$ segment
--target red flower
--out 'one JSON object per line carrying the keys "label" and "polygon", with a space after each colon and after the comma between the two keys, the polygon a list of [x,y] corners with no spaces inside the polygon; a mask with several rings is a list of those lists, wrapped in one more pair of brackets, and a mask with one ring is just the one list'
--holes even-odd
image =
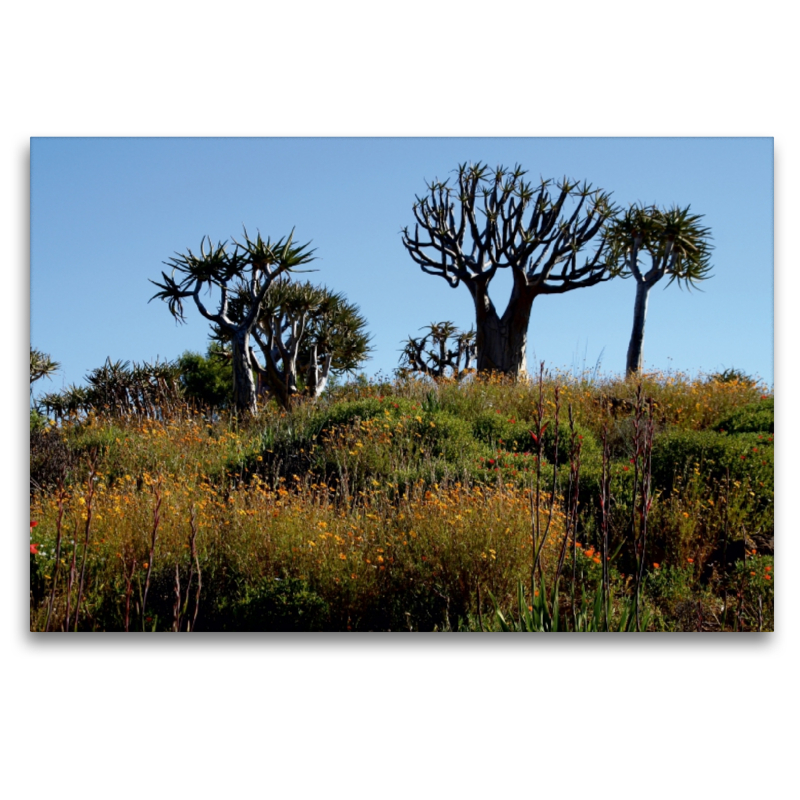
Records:
{"label": "red flower", "polygon": [[35,521],[31,521],[30,523],[30,527],[31,529],[37,526],[39,522]]}
{"label": "red flower", "polygon": [[39,555],[38,548],[40,545],[36,543],[32,543],[31,545],[30,543],[30,553],[34,555]]}

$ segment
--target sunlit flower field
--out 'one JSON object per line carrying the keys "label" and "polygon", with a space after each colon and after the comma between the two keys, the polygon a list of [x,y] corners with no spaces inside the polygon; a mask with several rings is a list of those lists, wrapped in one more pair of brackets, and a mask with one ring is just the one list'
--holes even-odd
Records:
{"label": "sunlit flower field", "polygon": [[358,381],[334,389],[318,403],[300,403],[287,413],[266,402],[256,419],[247,422],[182,406],[151,417],[96,412],[54,419],[31,430],[31,629],[35,631],[477,631],[532,630],[766,631],[774,627],[774,430],[771,392],[754,382],[651,374],[636,382],[541,373],[525,383],[494,379],[436,383],[409,379]]}

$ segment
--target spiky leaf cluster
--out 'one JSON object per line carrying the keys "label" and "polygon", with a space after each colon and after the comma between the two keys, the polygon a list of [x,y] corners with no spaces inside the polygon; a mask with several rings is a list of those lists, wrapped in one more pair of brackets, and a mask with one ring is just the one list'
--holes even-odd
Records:
{"label": "spiky leaf cluster", "polygon": [[132,415],[155,418],[171,410],[180,402],[181,392],[178,381],[180,373],[179,367],[171,362],[140,363],[124,361],[112,362],[109,357],[102,367],[90,371],[85,377],[88,386],[79,387],[72,385],[62,392],[45,394],[38,404],[59,418],[70,414],[92,411],[122,416]]}
{"label": "spiky leaf cluster", "polygon": [[32,384],[36,381],[44,377],[51,378],[53,374],[60,368],[60,363],[56,362],[47,354],[30,346],[30,383]]}
{"label": "spiky leaf cluster", "polygon": [[[170,275],[162,271],[163,283],[149,281],[161,289],[152,298],[166,301],[170,311],[178,321],[185,322],[183,300],[192,297],[203,315],[220,326],[230,328],[233,324],[228,315],[229,290],[233,284],[249,299],[248,312],[239,324],[246,324],[257,315],[259,305],[270,283],[282,273],[294,270],[314,259],[308,244],[293,245],[293,234],[273,242],[268,237],[265,241],[259,232],[252,240],[244,229],[244,242],[234,240],[231,247],[224,241],[214,245],[208,236],[201,240],[199,256],[189,249],[183,254],[178,253],[165,263],[172,270]],[[215,313],[208,312],[200,299],[201,291],[216,288],[220,293],[219,310]]]}
{"label": "spiky leaf cluster", "polygon": [[[666,274],[669,278],[668,285],[675,281],[690,288],[711,276],[710,253],[712,249],[710,229],[700,223],[704,216],[690,213],[690,206],[661,209],[654,205],[634,204],[607,226],[606,233],[610,248],[610,256],[623,277],[632,277],[641,282],[654,283]],[[650,254],[650,268],[645,272],[639,260],[643,253]]]}

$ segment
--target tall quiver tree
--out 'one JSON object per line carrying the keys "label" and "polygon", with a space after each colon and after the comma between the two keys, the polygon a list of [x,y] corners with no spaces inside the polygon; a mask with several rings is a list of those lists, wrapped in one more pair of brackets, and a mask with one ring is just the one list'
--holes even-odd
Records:
{"label": "tall quiver tree", "polygon": [[[416,198],[413,209],[416,222],[413,233],[407,227],[402,231],[404,247],[424,272],[444,278],[453,289],[463,282],[472,296],[476,312],[477,370],[520,376],[526,372],[527,337],[532,303],[540,295],[559,294],[599,283],[613,276],[607,265],[603,226],[614,212],[608,193],[566,179],[556,182],[542,180],[536,187],[523,179],[527,172],[516,165],[513,170],[500,166],[493,170],[480,163],[459,165],[456,183],[434,181],[428,184],[428,195]],[[499,269],[511,269],[513,285],[509,301],[501,316],[489,295],[489,285]],[[600,238],[594,253],[579,264],[580,252],[596,237]]]}
{"label": "tall quiver tree", "polygon": [[[626,376],[640,374],[643,364],[643,346],[648,299],[651,288],[666,275],[670,276],[667,287],[674,281],[689,288],[710,277],[710,230],[699,223],[703,215],[690,215],[690,206],[663,210],[656,207],[635,204],[610,224],[606,232],[611,250],[612,258],[624,278],[633,277],[636,284],[636,291],[632,331],[627,353]],[[649,269],[640,262],[645,255],[649,255]]]}
{"label": "tall quiver tree", "polygon": [[[235,407],[241,412],[254,415],[257,411],[256,387],[252,369],[250,338],[259,317],[266,293],[279,276],[314,259],[307,245],[293,245],[293,233],[275,242],[263,240],[260,233],[252,241],[245,230],[243,244],[234,240],[232,249],[223,241],[214,246],[207,237],[202,240],[199,257],[190,250],[185,254],[178,254],[165,263],[173,269],[171,277],[162,271],[164,283],[152,281],[160,290],[151,299],[161,299],[167,302],[171,312],[178,322],[185,322],[182,300],[191,297],[202,315],[221,331],[231,341]],[[209,311],[199,296],[203,288],[218,291],[217,312]],[[246,298],[242,313],[234,318],[229,313],[229,304],[233,295]],[[183,277],[176,280],[176,273]]]}

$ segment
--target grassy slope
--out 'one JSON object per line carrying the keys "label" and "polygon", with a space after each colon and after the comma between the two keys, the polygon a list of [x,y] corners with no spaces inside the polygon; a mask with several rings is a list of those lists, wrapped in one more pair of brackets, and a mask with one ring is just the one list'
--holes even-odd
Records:
{"label": "grassy slope", "polygon": [[[613,380],[589,383],[569,378],[549,378],[525,384],[485,381],[434,386],[418,381],[346,386],[316,405],[302,405],[288,415],[270,406],[249,426],[187,414],[164,422],[94,418],[32,437],[31,476],[41,487],[31,499],[32,541],[40,546],[32,558],[32,629],[44,629],[52,597],[51,628],[64,626],[68,608],[72,628],[80,592],[79,629],[186,629],[454,629],[488,617],[490,593],[508,614],[516,610],[519,581],[530,581],[532,517],[545,541],[541,560],[546,581],[556,569],[569,516],[562,496],[569,484],[570,446],[581,442],[578,544],[565,559],[566,575],[574,568],[578,595],[592,595],[601,571],[599,497],[605,439],[612,500],[609,516],[610,576],[619,597],[630,591],[635,558],[630,530],[634,500],[636,386]],[[646,601],[656,630],[720,627],[770,628],[772,611],[772,561],[769,551],[773,513],[772,399],[748,384],[707,382],[676,376],[649,376],[643,381],[642,395],[651,399],[655,434],[652,461],[654,497],[648,523]],[[725,558],[744,557],[725,568],[719,546],[727,540]],[[66,481],[63,494],[54,489],[59,474]],[[540,447],[530,433],[542,430]]]}

